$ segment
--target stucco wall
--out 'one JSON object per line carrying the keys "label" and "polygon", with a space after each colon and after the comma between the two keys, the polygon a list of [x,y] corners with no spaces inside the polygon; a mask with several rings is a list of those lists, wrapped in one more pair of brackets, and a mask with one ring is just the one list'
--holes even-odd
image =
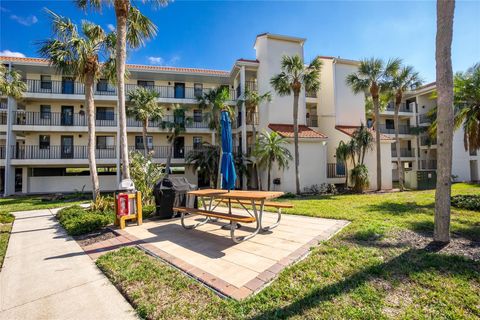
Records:
{"label": "stucco wall", "polygon": [[[92,185],[90,176],[52,176],[50,177],[28,177],[28,186],[27,193],[43,193],[66,192],[81,191],[85,185],[84,191],[92,191]],[[117,189],[116,176],[99,176],[100,188],[103,191],[112,191]]]}

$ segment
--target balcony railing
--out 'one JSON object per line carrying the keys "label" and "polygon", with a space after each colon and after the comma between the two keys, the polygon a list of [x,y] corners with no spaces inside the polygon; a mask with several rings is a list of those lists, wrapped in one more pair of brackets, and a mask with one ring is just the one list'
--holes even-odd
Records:
{"label": "balcony railing", "polygon": [[306,118],[306,125],[309,127],[318,127],[319,125],[319,117],[316,115],[311,115],[307,117]]}
{"label": "balcony railing", "polygon": [[432,116],[431,116],[427,114],[420,114],[418,118],[419,119],[419,123],[422,124],[428,124],[432,122]]}
{"label": "balcony railing", "polygon": [[6,155],[6,146],[0,146],[0,159],[5,159]]}
{"label": "balcony railing", "polygon": [[[50,112],[46,113],[25,111],[14,111],[14,125],[43,126],[87,126],[87,115],[77,113],[71,114],[67,114],[59,112]],[[161,118],[163,119],[149,121],[149,128],[162,128],[162,122],[167,122],[184,121],[186,128],[209,128],[208,122],[205,116],[195,116],[187,121],[183,118],[176,117],[172,115],[167,115]],[[106,116],[102,114],[102,119],[96,119],[96,126],[101,127],[115,127],[117,123],[115,115],[113,113]],[[127,120],[127,127],[142,127],[143,123],[133,118],[128,117]],[[0,124],[6,124],[6,112],[0,112]]]}
{"label": "balcony railing", "polygon": [[[412,106],[410,106],[405,103],[401,103],[400,105],[399,112],[413,113],[414,110],[413,110]],[[395,107],[394,104],[390,103],[389,103],[386,108],[386,111],[395,111]]]}
{"label": "balcony railing", "polygon": [[0,125],[6,125],[7,123],[7,111],[5,110],[1,110],[0,113]]}
{"label": "balcony railing", "polygon": [[[388,127],[384,124],[381,124],[377,127],[379,127],[381,133],[390,134],[395,134],[395,128],[393,127]],[[411,129],[410,125],[402,125],[402,124],[398,126],[399,128],[399,134],[411,134]]]}
{"label": "balcony railing", "polygon": [[[415,157],[415,149],[400,148],[400,157]],[[397,153],[396,149],[392,149],[391,152],[391,156],[393,157],[397,157]]]}
{"label": "balcony railing", "polygon": [[[173,159],[185,159],[189,154],[189,153],[202,150],[202,147],[184,146],[174,146],[172,156]],[[170,146],[150,146],[148,149],[148,153],[151,153],[154,159],[165,159],[168,157]],[[138,152],[144,155],[146,154],[145,149],[141,147],[129,146],[129,151],[133,151]]]}
{"label": "balcony railing", "polygon": [[420,160],[420,169],[423,170],[436,170],[437,168],[437,161],[435,160]]}
{"label": "balcony railing", "polygon": [[7,102],[0,102],[0,109],[5,109],[5,111],[8,107],[8,106]]}
{"label": "balcony railing", "polygon": [[[253,113],[254,112],[248,112],[246,116],[246,121],[247,125],[254,125],[252,124],[258,125],[259,123],[259,116],[257,112]],[[242,123],[241,114],[238,114],[235,120],[236,121],[232,121],[233,128],[238,128],[242,126]]]}
{"label": "balcony railing", "polygon": [[[27,85],[27,92],[32,93],[59,94],[68,94],[85,95],[85,90],[84,86],[82,83],[75,81],[60,81],[56,80],[46,81],[30,79],[26,79],[25,81]],[[135,84],[126,84],[125,89],[126,95],[130,91],[134,90],[139,87],[145,87],[158,93],[160,98],[187,99],[196,99],[212,89],[207,88],[203,89],[196,89],[193,87],[185,87],[181,89],[177,89],[173,86],[159,86],[155,85],[149,86],[142,86]],[[94,95],[113,96],[117,95],[117,91],[115,87],[105,87],[94,85]],[[236,95],[234,90],[230,89],[230,100],[236,100]]]}
{"label": "balcony railing", "polygon": [[[88,159],[88,146],[70,145],[53,145],[41,147],[37,145],[23,145],[21,146],[11,146],[12,150],[12,159],[35,159],[39,160],[48,159]],[[116,154],[115,147],[113,146],[105,149],[96,149],[96,159],[116,159]]]}
{"label": "balcony railing", "polygon": [[420,141],[420,145],[423,146],[432,146],[437,144],[437,140],[438,139],[427,136],[421,136]]}
{"label": "balcony railing", "polygon": [[245,81],[245,86],[246,90],[253,91],[257,91],[257,82],[255,81]]}
{"label": "balcony railing", "polygon": [[346,172],[344,164],[338,163],[327,163],[327,178],[345,178]]}

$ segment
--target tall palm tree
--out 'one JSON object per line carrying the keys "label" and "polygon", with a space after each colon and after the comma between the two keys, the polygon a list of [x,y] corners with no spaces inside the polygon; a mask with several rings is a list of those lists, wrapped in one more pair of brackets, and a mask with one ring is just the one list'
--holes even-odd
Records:
{"label": "tall palm tree", "polygon": [[398,69],[401,63],[400,59],[394,59],[390,60],[385,64],[383,60],[376,58],[370,58],[361,61],[357,71],[347,76],[346,80],[346,84],[351,87],[354,93],[367,93],[372,99],[376,124],[375,127],[376,151],[376,159],[377,190],[380,190],[382,186],[381,151],[380,132],[377,123],[380,111],[380,94],[388,90],[388,78],[394,71]]}
{"label": "tall palm tree", "polygon": [[453,104],[454,100],[453,83],[453,76],[451,56],[451,48],[453,32],[453,22],[455,2],[454,0],[449,1],[437,0],[437,18],[436,51],[435,55],[436,61],[436,83],[438,95],[437,104],[437,177],[435,198],[434,241],[444,243],[450,242],[450,221],[451,187],[452,149],[454,121]]}
{"label": "tall palm tree", "polygon": [[56,14],[52,11],[48,11],[52,19],[53,37],[42,42],[39,51],[40,55],[48,59],[50,63],[61,73],[71,75],[75,77],[85,85],[85,101],[87,108],[88,130],[88,155],[92,184],[93,199],[95,200],[100,194],[100,190],[96,164],[96,157],[95,152],[96,146],[95,123],[94,84],[102,73],[102,65],[99,60],[102,54],[108,53],[107,42],[106,43],[107,35],[101,27],[90,22],[86,21],[82,21],[80,33],[75,24],[69,19]]}
{"label": "tall palm tree", "polygon": [[274,131],[272,132],[263,132],[259,138],[255,150],[255,154],[260,166],[267,167],[267,187],[270,192],[271,186],[271,169],[274,162],[276,162],[279,170],[283,170],[283,169],[288,167],[288,162],[292,159],[292,155],[285,145],[288,143],[286,139],[278,134],[278,133]]}
{"label": "tall palm tree", "polygon": [[[265,102],[270,102],[272,98],[270,91],[260,95],[258,91],[246,89],[244,95],[244,99],[238,101],[238,105],[241,105],[241,103],[245,103],[247,114],[251,114],[252,118],[252,139],[255,144],[257,140],[256,128],[257,114],[259,111],[258,109],[261,104]],[[256,178],[259,188],[261,184],[260,177],[256,164],[257,162],[253,158],[253,173]]]}
{"label": "tall palm tree", "polygon": [[[131,48],[137,48],[145,45],[145,40],[151,39],[156,35],[157,27],[134,6],[130,0],[110,0],[106,1],[98,0],[75,0],[77,5],[83,9],[89,8],[99,12],[106,3],[114,7],[116,18],[116,30],[117,38],[115,51],[116,55],[116,77],[118,100],[119,126],[120,128],[120,143],[122,163],[122,179],[130,179],[128,146],[125,101],[125,81],[126,65],[127,45]],[[168,5],[168,0],[150,0],[149,2],[155,7]]]}
{"label": "tall palm tree", "polygon": [[[221,128],[220,121],[221,113],[224,109],[229,113],[230,119],[234,119],[234,109],[226,103],[230,100],[229,88],[221,86],[210,90],[206,92],[202,95],[197,98],[200,107],[208,110],[208,113],[206,113],[206,118],[209,123],[209,128],[214,131],[215,139],[215,143],[221,150],[220,132]],[[221,179],[220,178],[220,166],[218,166],[217,179],[217,187],[220,188]],[[221,157],[221,151],[218,156]]]}
{"label": "tall palm tree", "polygon": [[415,72],[413,66],[404,66],[392,72],[390,83],[391,88],[395,107],[394,112],[395,134],[396,147],[397,159],[397,165],[399,178],[400,190],[404,192],[404,184],[403,167],[401,161],[399,133],[399,111],[403,96],[406,91],[415,89],[423,83],[419,76],[418,72]]}
{"label": "tall palm tree", "polygon": [[[185,109],[178,105],[173,105],[174,117],[174,121],[163,121],[161,125],[163,129],[167,129],[169,134],[167,140],[169,143],[169,147],[166,166],[165,171],[165,176],[167,179],[170,173],[171,161],[175,142],[177,138],[182,134],[186,132],[186,124],[190,122],[192,118],[185,118]],[[180,121],[175,120],[180,118]]]}
{"label": "tall palm tree", "polygon": [[454,89],[455,117],[455,127],[458,128],[463,125],[464,135],[464,146],[466,151],[468,150],[471,152],[480,149],[480,64],[479,62],[465,72],[464,73],[460,72],[455,75],[454,80]]}
{"label": "tall palm tree", "polygon": [[281,73],[271,78],[270,82],[276,92],[281,96],[285,96],[293,94],[293,117],[294,137],[296,188],[296,193],[300,195],[300,184],[299,167],[300,163],[299,154],[298,129],[298,111],[299,99],[301,91],[317,92],[320,87],[320,75],[322,64],[320,57],[316,57],[308,66],[305,65],[302,58],[298,55],[292,56],[283,56],[281,63]]}
{"label": "tall palm tree", "polygon": [[129,92],[128,93],[128,98],[131,104],[127,108],[127,115],[133,117],[138,121],[142,123],[142,136],[145,155],[148,153],[147,132],[149,124],[149,120],[155,120],[159,119],[164,115],[164,111],[163,107],[158,104],[156,100],[159,96],[158,92],[143,87],[139,87]]}

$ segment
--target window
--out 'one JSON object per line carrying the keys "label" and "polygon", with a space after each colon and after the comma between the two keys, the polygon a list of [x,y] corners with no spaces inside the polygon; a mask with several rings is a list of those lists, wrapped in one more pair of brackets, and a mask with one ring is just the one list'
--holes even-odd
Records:
{"label": "window", "polygon": [[104,92],[109,91],[108,79],[100,79],[97,83],[97,91],[102,91]]}
{"label": "window", "polygon": [[201,147],[202,145],[202,137],[195,137],[194,135],[193,140],[193,145],[194,149],[197,149]]}
{"label": "window", "polygon": [[[136,136],[135,139],[135,149],[144,149],[143,138],[142,136]],[[149,149],[153,149],[153,137],[151,136],[147,136],[147,148]]]}
{"label": "window", "polygon": [[97,107],[96,110],[96,120],[114,120],[114,108],[112,107]]}
{"label": "window", "polygon": [[195,83],[194,86],[194,96],[197,98],[202,96],[203,92],[203,84],[201,83]]}
{"label": "window", "polygon": [[202,122],[203,118],[202,114],[202,110],[196,109],[193,112],[194,116],[193,117],[194,122]]}
{"label": "window", "polygon": [[385,123],[386,129],[395,129],[394,120],[390,119],[386,119]]}
{"label": "window", "polygon": [[97,135],[96,140],[97,149],[113,149],[115,144],[115,140],[114,136],[98,136]]}
{"label": "window", "polygon": [[50,90],[52,89],[52,83],[51,76],[49,75],[41,75],[41,89],[45,89]]}
{"label": "window", "polygon": [[49,105],[41,105],[40,108],[40,118],[43,119],[51,119],[51,106]]}
{"label": "window", "polygon": [[39,138],[39,148],[42,149],[50,149],[50,136],[48,135],[40,135]]}
{"label": "window", "polygon": [[154,87],[154,81],[148,81],[142,80],[138,80],[137,83],[138,86],[145,87]]}

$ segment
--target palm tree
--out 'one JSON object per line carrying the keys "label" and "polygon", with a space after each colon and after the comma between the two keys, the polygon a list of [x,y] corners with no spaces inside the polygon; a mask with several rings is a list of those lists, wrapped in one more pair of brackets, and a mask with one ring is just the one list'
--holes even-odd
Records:
{"label": "palm tree", "polygon": [[[353,132],[352,138],[349,144],[349,148],[350,156],[353,162],[354,166],[352,170],[352,179],[354,182],[354,190],[361,193],[369,185],[368,168],[365,166],[364,161],[366,153],[368,150],[372,149],[374,140],[373,136],[370,130],[362,124],[358,129]],[[355,161],[355,155],[357,158]]]}
{"label": "palm tree", "polygon": [[0,64],[0,94],[17,100],[18,99],[22,98],[27,89],[26,83],[22,79],[22,75],[15,70],[9,70],[4,66]]}
{"label": "palm tree", "polygon": [[350,145],[344,142],[345,141],[340,141],[335,154],[337,162],[343,163],[345,170],[345,187],[348,188],[348,160],[351,154]]}
{"label": "palm tree", "polygon": [[394,101],[395,108],[394,111],[395,135],[397,159],[397,164],[400,188],[401,191],[404,191],[404,184],[403,167],[401,163],[400,145],[399,134],[399,111],[403,96],[406,91],[415,89],[423,83],[419,76],[418,72],[415,72],[413,66],[404,66],[394,71],[394,72],[391,76],[390,84]]}
{"label": "palm tree", "polygon": [[[132,4],[130,0],[109,0],[106,2],[114,7],[116,18],[116,30],[117,38],[115,51],[116,55],[116,79],[117,87],[120,136],[122,167],[122,179],[130,179],[128,146],[125,101],[125,82],[126,66],[127,44],[131,48],[137,48],[145,45],[145,40],[151,39],[156,35],[157,27]],[[76,0],[76,5],[83,9],[90,8],[96,11],[101,11],[102,7],[106,1],[98,0]],[[168,0],[149,0],[154,7],[163,6],[168,5]]]}
{"label": "palm tree", "polygon": [[450,242],[450,221],[451,187],[452,149],[454,121],[453,104],[454,100],[453,83],[453,77],[451,55],[451,49],[453,30],[453,22],[455,1],[451,1],[437,0],[437,20],[436,51],[435,55],[436,61],[436,82],[438,94],[437,105],[437,174],[435,201],[434,234],[434,241],[444,243]]}
{"label": "palm tree", "polygon": [[[168,178],[170,172],[172,155],[173,155],[174,144],[177,138],[186,131],[186,124],[192,120],[189,118],[184,118],[185,113],[185,109],[178,105],[173,106],[174,114],[174,121],[162,121],[161,125],[163,129],[167,129],[169,133],[167,137],[167,141],[169,142],[169,147],[166,166],[166,170],[165,177]],[[180,121],[175,120],[180,118]]]}
{"label": "palm tree", "polygon": [[142,136],[145,155],[148,153],[147,134],[148,126],[150,120],[156,120],[161,118],[164,114],[164,109],[158,104],[156,100],[159,96],[158,92],[143,87],[139,87],[134,90],[128,92],[128,98],[131,104],[127,108],[127,115],[133,117],[138,121],[142,123]]}
{"label": "palm tree", "polygon": [[[220,132],[221,128],[220,121],[221,113],[224,109],[229,113],[230,119],[234,119],[234,109],[226,103],[230,100],[229,88],[220,86],[222,87],[215,88],[203,93],[203,95],[199,96],[197,99],[201,108],[205,108],[210,112],[206,113],[206,118],[209,123],[209,128],[214,131],[215,139],[215,143],[221,150]],[[220,188],[220,166],[218,166],[217,179],[217,187]],[[221,151],[218,156],[221,157]]]}
{"label": "palm tree", "polygon": [[99,60],[100,55],[108,53],[107,42],[107,35],[101,27],[90,22],[86,21],[82,21],[81,28],[81,34],[78,30],[76,25],[69,19],[48,11],[51,16],[52,20],[53,37],[42,42],[39,51],[40,55],[48,59],[53,66],[61,73],[71,75],[79,79],[85,86],[85,102],[87,107],[88,129],[88,154],[89,164],[92,182],[93,201],[100,195],[100,190],[96,164],[96,157],[95,152],[96,146],[95,123],[94,82],[99,78],[102,72],[102,65]]}
{"label": "palm tree", "polygon": [[455,127],[458,128],[463,125],[464,135],[464,146],[466,151],[468,150],[471,152],[480,149],[480,62],[471,67],[464,73],[458,72],[454,78],[454,89],[455,117]]}
{"label": "palm tree", "polygon": [[[374,112],[376,123],[379,118],[380,108],[380,94],[388,90],[388,78],[394,71],[398,69],[401,63],[399,59],[390,60],[385,64],[383,60],[375,58],[361,60],[357,72],[348,75],[346,81],[347,85],[351,87],[354,93],[367,93],[372,99],[374,110]],[[377,190],[380,190],[382,186],[381,151],[380,132],[377,123],[375,127],[377,174]]]}
{"label": "palm tree", "polygon": [[[247,114],[252,114],[252,139],[255,143],[257,139],[256,128],[256,116],[260,105],[265,102],[270,102],[272,98],[270,91],[263,94],[259,94],[258,91],[246,89],[244,95],[244,100],[239,100],[237,104],[245,103]],[[259,186],[261,185],[260,180],[260,175],[258,174],[258,170],[256,166],[256,162],[254,158],[253,162],[253,173],[257,178],[257,185]]]}
{"label": "palm tree", "polygon": [[268,132],[263,132],[259,138],[257,142],[255,150],[255,154],[260,166],[267,167],[267,187],[270,192],[271,186],[271,169],[274,162],[276,162],[279,170],[283,170],[283,169],[288,167],[288,162],[292,159],[291,152],[284,146],[288,143],[286,139],[278,134],[278,133],[274,131],[270,133]]}
{"label": "palm tree", "polygon": [[220,147],[204,142],[201,148],[192,151],[188,153],[185,160],[187,164],[193,165],[193,169],[199,171],[199,174],[202,174],[208,177],[210,182],[210,185],[213,189],[217,184],[218,176],[217,174],[219,165]]}
{"label": "palm tree", "polygon": [[300,195],[300,184],[299,167],[300,163],[299,154],[298,129],[298,111],[299,97],[302,90],[313,92],[317,92],[320,87],[320,75],[322,64],[320,57],[317,57],[306,67],[302,58],[298,55],[292,56],[283,56],[281,63],[281,73],[271,78],[270,82],[276,92],[281,96],[285,96],[293,94],[293,116],[295,160],[296,189],[296,193]]}

